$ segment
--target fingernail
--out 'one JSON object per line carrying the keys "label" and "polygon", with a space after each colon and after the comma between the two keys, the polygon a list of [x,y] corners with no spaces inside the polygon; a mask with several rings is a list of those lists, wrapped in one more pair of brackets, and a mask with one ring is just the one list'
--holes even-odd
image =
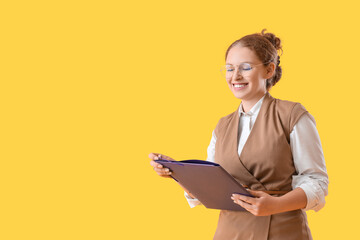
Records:
{"label": "fingernail", "polygon": [[154,160],[158,160],[159,158],[158,157],[154,157]]}
{"label": "fingernail", "polygon": [[165,169],[166,172],[169,172],[169,169]]}

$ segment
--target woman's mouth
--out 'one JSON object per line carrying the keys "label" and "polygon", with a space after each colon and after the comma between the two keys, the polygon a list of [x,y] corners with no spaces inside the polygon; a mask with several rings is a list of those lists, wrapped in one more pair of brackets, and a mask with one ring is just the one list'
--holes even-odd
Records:
{"label": "woman's mouth", "polygon": [[241,90],[245,88],[248,84],[249,83],[242,83],[240,84],[232,84],[232,86],[233,86],[235,90]]}

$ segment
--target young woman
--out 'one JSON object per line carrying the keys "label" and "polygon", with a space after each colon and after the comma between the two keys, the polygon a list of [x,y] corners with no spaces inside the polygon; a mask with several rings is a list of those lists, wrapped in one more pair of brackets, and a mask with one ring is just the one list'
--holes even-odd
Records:
{"label": "young woman", "polygon": [[[307,210],[319,210],[325,205],[325,197],[328,192],[328,178],[322,149],[314,118],[300,103],[273,98],[268,91],[280,80],[282,72],[278,50],[282,51],[281,40],[272,33],[265,33],[265,28],[262,32],[245,36],[231,44],[226,52],[225,58],[226,64],[222,70],[228,86],[237,99],[241,99],[241,103],[236,111],[220,119],[214,130],[208,150],[208,156],[207,161],[217,162],[239,182],[248,188],[253,197],[248,197],[233,193],[232,200],[248,211],[235,211],[221,210],[217,228],[214,236],[215,240],[264,239],[288,240],[297,239],[312,239],[311,233],[308,226],[306,214]],[[159,153],[152,153],[148,155],[152,159],[150,163],[159,176],[169,177],[170,171],[154,161],[159,158]],[[201,203],[184,188],[186,198],[192,208]],[[160,155],[162,158],[172,160],[169,156]]]}

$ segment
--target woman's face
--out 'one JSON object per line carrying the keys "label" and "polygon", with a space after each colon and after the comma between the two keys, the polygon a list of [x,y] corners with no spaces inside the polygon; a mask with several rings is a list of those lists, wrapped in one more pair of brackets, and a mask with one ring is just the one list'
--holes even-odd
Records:
{"label": "woman's face", "polygon": [[[233,47],[232,47],[228,53],[226,61],[226,65],[232,65],[233,67],[231,71],[227,71],[228,73],[232,72],[232,77],[227,77],[226,80],[228,84],[230,89],[234,93],[235,97],[246,101],[257,100],[261,98],[267,91],[266,86],[266,79],[271,77],[275,71],[271,71],[273,67],[267,69],[253,51],[248,48],[238,45]],[[243,63],[249,63],[251,67],[248,67],[249,65],[242,67],[237,67]],[[239,73],[239,68],[242,68],[241,73]],[[270,65],[274,65],[272,62]]]}

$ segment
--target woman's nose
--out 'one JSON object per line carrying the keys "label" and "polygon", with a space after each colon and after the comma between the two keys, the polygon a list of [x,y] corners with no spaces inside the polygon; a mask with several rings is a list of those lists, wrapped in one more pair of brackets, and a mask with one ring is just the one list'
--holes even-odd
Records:
{"label": "woman's nose", "polygon": [[234,80],[239,78],[240,79],[243,77],[240,70],[238,69],[240,68],[236,68],[233,73],[232,78],[233,80],[234,78]]}

